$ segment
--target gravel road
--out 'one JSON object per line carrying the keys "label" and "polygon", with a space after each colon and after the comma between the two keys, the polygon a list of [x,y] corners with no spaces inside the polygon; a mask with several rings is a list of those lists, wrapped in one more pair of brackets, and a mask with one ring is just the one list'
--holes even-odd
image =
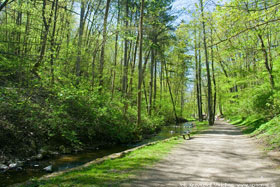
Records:
{"label": "gravel road", "polygon": [[264,152],[256,145],[252,139],[244,135],[235,127],[223,121],[217,121],[213,127],[190,140],[187,140],[176,148],[163,160],[151,168],[146,169],[138,175],[137,179],[133,180],[130,184],[125,184],[122,186],[159,186],[204,187],[246,187],[280,187],[280,173],[279,166],[277,170],[277,164],[265,156]]}

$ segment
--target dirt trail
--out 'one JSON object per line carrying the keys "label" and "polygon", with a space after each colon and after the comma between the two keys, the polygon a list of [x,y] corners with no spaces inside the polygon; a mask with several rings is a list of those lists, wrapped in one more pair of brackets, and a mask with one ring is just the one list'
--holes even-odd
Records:
{"label": "dirt trail", "polygon": [[267,158],[251,139],[246,136],[242,135],[240,131],[235,127],[223,121],[218,121],[213,128],[192,139],[187,141],[176,148],[163,160],[151,168],[149,168],[139,174],[137,179],[130,184],[124,184],[124,186],[195,186],[214,186],[229,187],[234,186],[242,187],[248,184],[247,187],[262,186],[280,187],[280,169],[276,169],[277,165]]}

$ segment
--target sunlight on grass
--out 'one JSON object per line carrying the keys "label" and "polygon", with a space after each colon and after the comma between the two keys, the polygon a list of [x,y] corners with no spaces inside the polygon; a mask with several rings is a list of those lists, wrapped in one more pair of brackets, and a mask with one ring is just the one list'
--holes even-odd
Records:
{"label": "sunlight on grass", "polygon": [[204,121],[200,122],[198,121],[193,122],[195,123],[195,127],[193,131],[192,130],[191,134],[196,134],[200,133],[200,132],[205,130],[209,128],[208,121]]}
{"label": "sunlight on grass", "polygon": [[276,117],[269,121],[267,121],[262,118],[260,118],[255,116],[251,116],[243,120],[240,118],[230,123],[240,128],[244,134],[249,134],[247,135],[253,136],[260,140],[260,141],[266,145],[266,149],[270,150],[277,149],[280,147],[280,125],[279,127],[280,121],[280,116]]}
{"label": "sunlight on grass", "polygon": [[136,172],[148,166],[150,166],[162,158],[177,144],[183,141],[181,138],[174,138],[169,141],[159,143],[139,149],[128,154],[125,157],[113,160],[108,160],[100,164],[95,164],[91,166],[78,171],[74,171],[46,180],[35,181],[32,185],[29,184],[28,186],[36,186],[40,185],[49,186],[103,186],[110,185],[114,184],[114,186],[126,181],[130,178],[135,177]]}
{"label": "sunlight on grass", "polygon": [[249,117],[244,120],[243,120],[240,118],[236,119],[230,123],[238,127],[240,127],[241,131],[245,134],[250,134],[260,127],[264,122],[265,122],[263,118],[261,118],[254,116],[250,116],[252,117]]}
{"label": "sunlight on grass", "polygon": [[[30,183],[25,186],[113,186],[117,186],[124,182],[128,182],[137,176],[137,173],[141,170],[147,167],[150,167],[154,164],[159,161],[165,156],[178,144],[184,141],[181,137],[174,137],[167,141],[162,141],[158,143],[144,147],[129,153],[126,155],[124,157],[112,160],[107,160],[102,163],[98,164],[94,164],[88,167],[79,170],[68,172],[58,176],[47,179],[35,179]],[[196,134],[210,127],[207,122],[193,122],[196,124],[193,130],[192,134]]]}

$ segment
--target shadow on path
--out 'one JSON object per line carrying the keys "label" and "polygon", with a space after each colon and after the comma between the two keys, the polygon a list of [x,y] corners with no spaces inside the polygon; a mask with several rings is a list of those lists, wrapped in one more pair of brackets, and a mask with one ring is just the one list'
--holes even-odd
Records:
{"label": "shadow on path", "polygon": [[276,165],[270,160],[266,158],[262,152],[255,145],[250,138],[245,136],[235,127],[222,121],[218,121],[212,128],[195,137],[190,141],[186,141],[175,149],[163,160],[154,166],[147,169],[138,175],[138,178],[133,180],[130,184],[125,184],[122,186],[182,186],[192,184],[203,184],[207,185],[215,183],[226,183],[230,185],[237,186],[233,184],[259,184],[280,186],[280,171],[275,169],[274,169]]}

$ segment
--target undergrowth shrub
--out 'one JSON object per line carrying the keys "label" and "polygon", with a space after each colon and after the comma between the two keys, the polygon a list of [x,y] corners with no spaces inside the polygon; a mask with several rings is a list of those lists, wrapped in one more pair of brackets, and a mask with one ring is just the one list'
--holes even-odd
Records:
{"label": "undergrowth shrub", "polygon": [[[1,151],[9,152],[13,155],[19,154],[23,155],[22,152],[26,152],[26,154],[35,154],[42,146],[51,145],[55,149],[59,149],[59,145],[75,149],[101,142],[106,143],[126,143],[135,142],[141,140],[145,134],[152,134],[159,130],[162,125],[173,118],[172,110],[167,106],[162,107],[159,113],[156,113],[150,116],[142,114],[142,119],[141,126],[137,126],[137,106],[131,104],[125,107],[123,99],[117,94],[113,100],[110,94],[100,94],[98,90],[91,90],[72,87],[46,89],[42,88],[26,89],[18,89],[14,88],[8,89],[1,89],[0,102],[0,133]],[[10,146],[14,148],[9,150]]]}

